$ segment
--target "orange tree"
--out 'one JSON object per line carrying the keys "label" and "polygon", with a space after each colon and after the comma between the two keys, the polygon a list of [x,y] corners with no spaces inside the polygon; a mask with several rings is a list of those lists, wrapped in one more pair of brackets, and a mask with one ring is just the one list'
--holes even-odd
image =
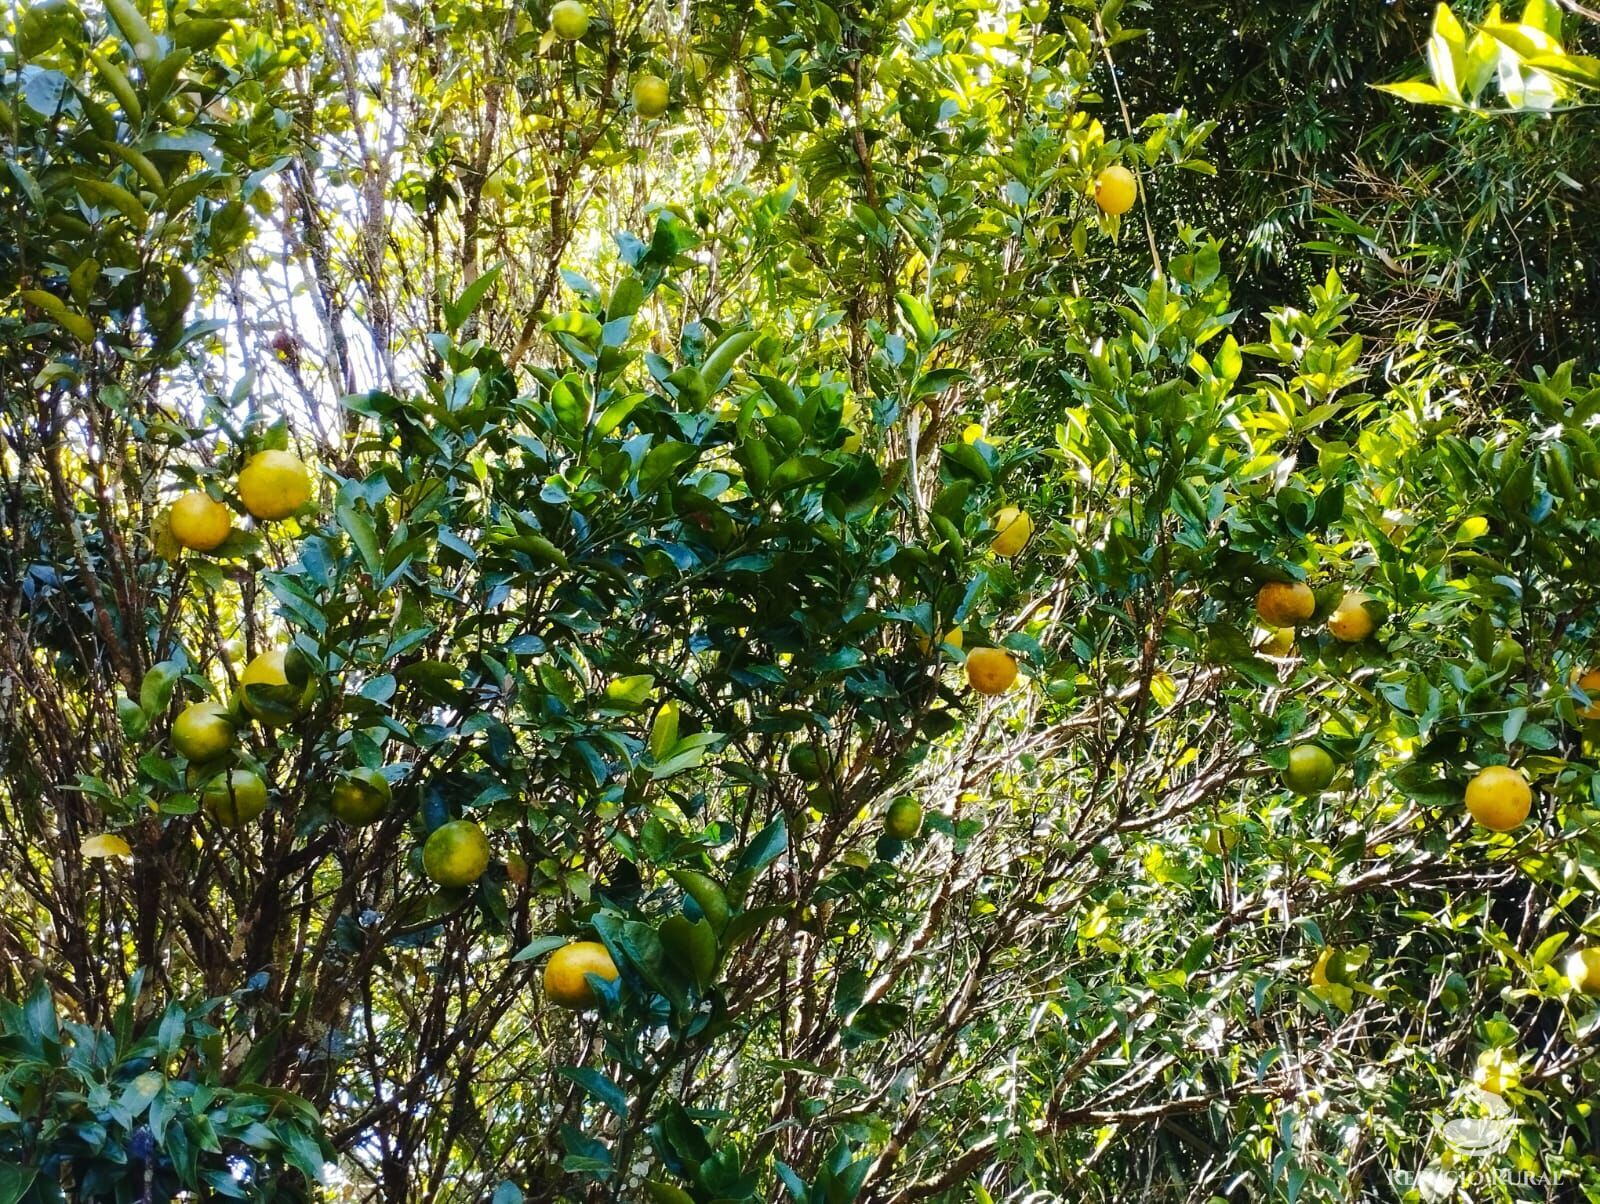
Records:
{"label": "orange tree", "polygon": [[[5,345],[0,952],[0,1199],[167,1199],[195,1190],[261,1199],[928,1200],[1450,1193],[1509,1198],[1513,1172],[1590,1194],[1586,964],[1590,846],[1595,387],[1571,364],[1516,385],[1442,326],[1368,316],[1337,275],[1259,315],[1237,312],[1218,242],[1145,219],[1152,194],[1182,207],[1208,126],[1118,103],[1119,7],[977,4],[414,7],[398,23],[353,3],[255,11],[115,2],[102,17],[61,2],[20,11],[5,29]],[[1533,785],[1482,806],[1480,770],[1509,763]]]}

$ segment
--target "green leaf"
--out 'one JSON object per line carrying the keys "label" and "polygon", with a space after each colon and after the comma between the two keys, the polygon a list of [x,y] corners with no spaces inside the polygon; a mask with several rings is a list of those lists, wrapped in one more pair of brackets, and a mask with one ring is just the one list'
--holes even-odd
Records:
{"label": "green leaf", "polygon": [[[619,1117],[626,1119],[629,1111],[626,1093],[610,1079],[593,1068],[558,1067],[558,1073],[582,1087],[597,1100],[605,1105]],[[519,1192],[516,1199],[523,1198]]]}
{"label": "green leaf", "polygon": [[139,685],[139,706],[149,719],[153,719],[164,711],[173,698],[173,687],[178,684],[178,676],[182,669],[177,661],[162,661],[149,667]]}
{"label": "green leaf", "polygon": [[897,293],[896,300],[900,312],[914,332],[920,346],[927,348],[933,346],[937,333],[937,328],[929,311],[923,302],[909,293],[902,291]]}
{"label": "green leaf", "polygon": [[0,1204],[19,1204],[28,1194],[39,1173],[36,1169],[17,1166],[0,1164]]}
{"label": "green leaf", "polygon": [[1373,85],[1377,90],[1397,96],[1411,103],[1428,104],[1452,104],[1452,99],[1428,81],[1408,81],[1399,83],[1379,85]]}
{"label": "green leaf", "polygon": [[336,505],[335,513],[339,526],[350,536],[364,568],[376,580],[381,581],[384,575],[382,555],[372,520],[348,501],[342,501]]}
{"label": "green leaf", "polygon": [[707,356],[699,370],[709,392],[714,393],[724,385],[738,358],[760,338],[760,332],[754,330],[735,331],[725,336]]}
{"label": "green leaf", "polygon": [[498,280],[502,265],[496,264],[480,275],[452,302],[445,298],[441,303],[447,331],[453,335],[477,308],[483,298]]}
{"label": "green leaf", "polygon": [[736,872],[755,874],[782,854],[787,849],[787,832],[783,816],[779,815],[757,834],[741,853],[736,864]]}
{"label": "green leaf", "polygon": [[517,962],[535,960],[544,955],[564,946],[568,943],[568,938],[561,936],[545,936],[534,940],[514,954],[510,961]]}
{"label": "green leaf", "polygon": [[642,496],[655,492],[676,470],[698,458],[699,449],[689,444],[673,440],[668,440],[651,448],[644,458],[638,474],[638,492]]}

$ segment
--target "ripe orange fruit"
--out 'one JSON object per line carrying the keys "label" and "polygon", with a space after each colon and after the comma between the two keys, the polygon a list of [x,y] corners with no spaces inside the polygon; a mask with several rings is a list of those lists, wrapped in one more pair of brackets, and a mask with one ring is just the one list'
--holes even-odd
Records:
{"label": "ripe orange fruit", "polygon": [[267,806],[268,790],[264,780],[254,771],[235,769],[226,774],[220,774],[205,785],[201,793],[201,801],[208,814],[221,825],[233,828],[242,827],[261,814]]}
{"label": "ripe orange fruit", "polygon": [[969,685],[978,692],[987,695],[999,695],[1009,689],[1017,678],[1018,668],[1015,659],[1003,649],[991,647],[978,647],[968,653],[965,663],[965,670]]}
{"label": "ripe orange fruit", "polygon": [[1600,720],[1600,669],[1587,669],[1578,677],[1577,685],[1590,700],[1589,705],[1579,710],[1578,714],[1581,718],[1589,720]]}
{"label": "ripe orange fruit", "polygon": [[206,762],[218,757],[231,746],[235,730],[225,707],[214,701],[207,700],[187,706],[174,721],[171,734],[173,747],[191,762]]}
{"label": "ripe orange fruit", "polygon": [[1256,596],[1255,607],[1259,618],[1269,627],[1295,627],[1309,619],[1315,611],[1316,601],[1312,590],[1302,582],[1288,582],[1270,581],[1262,585]]}
{"label": "ripe orange fruit", "polygon": [[462,888],[474,884],[487,869],[490,859],[490,847],[486,835],[476,823],[466,820],[453,820],[442,825],[429,835],[423,848],[423,864],[426,875],[437,884],[449,888]]}
{"label": "ripe orange fruit", "polygon": [[1134,206],[1138,192],[1137,180],[1133,173],[1121,165],[1113,165],[1103,170],[1096,178],[1094,185],[1095,201],[1101,210],[1110,215],[1120,215],[1126,213]]}
{"label": "ripe orange fruit", "polygon": [[1307,743],[1295,746],[1290,751],[1283,779],[1284,785],[1300,795],[1315,795],[1326,789],[1335,776],[1337,766],[1331,754],[1319,745]]}
{"label": "ripe orange fruit", "polygon": [[330,809],[336,818],[353,826],[365,825],[379,818],[387,809],[391,800],[390,783],[380,770],[363,767],[358,767],[345,774],[335,785],[331,794]]}
{"label": "ripe orange fruit", "polygon": [[1020,552],[1031,536],[1035,525],[1027,513],[1014,506],[1005,506],[994,515],[993,523],[996,534],[989,547],[998,556],[1010,558]]}
{"label": "ripe orange fruit", "polygon": [[311,498],[311,481],[309,473],[302,461],[286,451],[268,450],[253,455],[238,475],[237,488],[240,499],[248,512],[255,518],[269,521],[285,518],[301,508]]}
{"label": "ripe orange fruit", "polygon": [[1496,832],[1510,831],[1525,821],[1531,809],[1532,793],[1529,783],[1520,770],[1503,765],[1493,765],[1480,770],[1469,782],[1464,796],[1469,813],[1479,824]]}
{"label": "ripe orange fruit", "polygon": [[205,552],[213,550],[225,541],[231,531],[232,513],[225,505],[214,500],[203,491],[192,491],[184,494],[173,502],[169,512],[170,531],[175,541],[183,547],[191,550]]}
{"label": "ripe orange fruit", "polygon": [[1366,604],[1372,600],[1362,591],[1352,591],[1344,594],[1334,611],[1329,616],[1327,622],[1328,631],[1337,640],[1348,643],[1358,643],[1368,638],[1375,629],[1376,624]]}
{"label": "ripe orange fruit", "polygon": [[670,103],[670,92],[668,82],[653,74],[643,74],[632,85],[632,99],[636,113],[642,117],[649,119],[658,117],[667,111]]}
{"label": "ripe orange fruit", "polygon": [[564,946],[553,953],[546,965],[543,978],[544,994],[553,1003],[561,1007],[580,1011],[595,1007],[599,999],[585,975],[591,974],[608,981],[616,981],[619,972],[606,947],[598,942],[578,941]]}
{"label": "ripe orange fruit", "polygon": [[551,8],[549,16],[551,28],[560,39],[568,41],[575,41],[584,37],[588,30],[590,22],[588,11],[584,5],[576,0],[561,0]]}

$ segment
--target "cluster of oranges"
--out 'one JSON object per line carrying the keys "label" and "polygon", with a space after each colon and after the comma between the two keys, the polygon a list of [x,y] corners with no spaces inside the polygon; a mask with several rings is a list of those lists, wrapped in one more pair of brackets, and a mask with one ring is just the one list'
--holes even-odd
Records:
{"label": "cluster of oranges", "polygon": [[[229,828],[241,828],[262,815],[269,803],[269,787],[259,772],[245,768],[219,769],[234,744],[238,724],[246,714],[268,727],[293,722],[312,699],[311,681],[298,694],[291,685],[288,650],[266,650],[250,660],[240,675],[234,705],[207,699],[187,705],[172,723],[172,747],[191,763],[191,777],[198,779],[201,804],[216,823]],[[266,450],[251,456],[234,482],[241,507],[257,522],[280,521],[300,511],[311,499],[313,481],[303,461],[283,450]],[[488,838],[480,826],[469,820],[454,820],[437,827],[426,839],[421,856],[424,874],[447,890],[471,887],[486,872],[492,856]],[[545,990],[552,1002],[567,1008],[589,1008],[599,1001],[586,975],[612,980],[619,974],[603,944],[579,941],[556,951],[545,970]],[[170,534],[179,547],[207,554],[223,547],[233,529],[234,510],[208,492],[194,489],[174,500],[167,515]],[[336,819],[353,826],[372,824],[388,811],[392,798],[390,782],[381,770],[359,766],[342,773],[329,792],[329,808]]]}
{"label": "cluster of oranges", "polygon": [[[1466,810],[1479,825],[1496,832],[1508,832],[1520,826],[1530,814],[1533,796],[1531,785],[1522,770],[1506,765],[1489,765],[1479,770],[1469,781],[1465,793]],[[1270,632],[1264,648],[1282,655],[1292,646],[1295,629],[1310,621],[1317,607],[1313,591],[1303,582],[1271,581],[1262,586],[1256,597],[1256,612]],[[1301,793],[1317,793],[1330,783],[1336,770],[1332,757],[1317,744],[1301,744],[1291,750],[1284,783]],[[1359,591],[1347,591],[1325,621],[1329,634],[1343,643],[1360,643],[1375,631],[1371,597]],[[1590,670],[1578,677],[1578,687],[1593,696],[1600,696],[1600,671]],[[1600,701],[1579,712],[1585,719],[1600,719]]]}

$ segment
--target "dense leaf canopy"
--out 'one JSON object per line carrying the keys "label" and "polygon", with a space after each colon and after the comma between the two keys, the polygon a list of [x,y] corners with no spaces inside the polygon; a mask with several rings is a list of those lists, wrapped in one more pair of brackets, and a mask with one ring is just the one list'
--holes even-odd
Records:
{"label": "dense leaf canopy", "polygon": [[1547,0],[1510,9],[1294,0],[1153,5],[1009,0],[577,0],[474,3],[48,0],[7,10],[0,38],[0,1204],[188,1199],[591,1202],[1598,1199],[1592,1037],[1600,1018],[1600,631],[1600,256],[1592,14]]}

